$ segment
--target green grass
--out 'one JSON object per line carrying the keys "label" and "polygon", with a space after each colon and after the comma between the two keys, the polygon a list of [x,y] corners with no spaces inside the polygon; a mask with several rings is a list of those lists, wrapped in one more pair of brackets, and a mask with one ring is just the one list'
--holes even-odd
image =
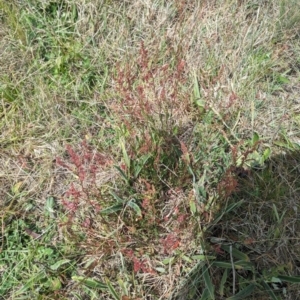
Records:
{"label": "green grass", "polygon": [[297,299],[299,295],[299,141],[299,50],[300,8],[297,1],[217,1],[140,1],[126,2],[97,0],[11,1],[0,0],[0,123],[0,203],[1,209],[0,298],[7,299],[249,299]]}

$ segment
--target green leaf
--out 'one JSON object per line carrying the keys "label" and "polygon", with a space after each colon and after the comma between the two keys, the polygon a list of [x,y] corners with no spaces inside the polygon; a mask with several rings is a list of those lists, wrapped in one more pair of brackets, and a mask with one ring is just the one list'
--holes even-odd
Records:
{"label": "green leaf", "polygon": [[211,300],[210,295],[208,288],[205,288],[202,293],[200,300]]}
{"label": "green leaf", "polygon": [[198,192],[201,197],[202,195],[202,199],[206,199],[206,191],[204,186],[198,186],[197,189],[198,187]]}
{"label": "green leaf", "polygon": [[248,261],[240,260],[236,262],[234,262],[234,266],[236,269],[240,269],[252,271],[254,269],[254,265],[250,262]]}
{"label": "green leaf", "polygon": [[193,258],[191,259],[204,261],[211,260],[216,259],[216,258],[215,256],[201,255],[195,255],[191,257]]}
{"label": "green leaf", "polygon": [[122,139],[120,142],[121,147],[123,155],[124,161],[128,170],[130,170],[131,162],[131,161],[126,150],[125,145],[125,141]]}
{"label": "green leaf", "polygon": [[208,267],[204,266],[202,270],[203,270],[203,276],[205,283],[206,288],[208,289],[209,295],[209,299],[213,300],[215,299],[214,292],[214,286],[211,280],[210,276],[208,272]]}
{"label": "green leaf", "polygon": [[72,292],[72,294],[75,298],[76,297],[77,300],[82,300],[82,298],[79,294],[79,293]]}
{"label": "green leaf", "polygon": [[214,219],[214,220],[210,225],[209,227],[211,227],[215,224],[216,224],[222,219],[224,215],[229,213],[231,211],[237,208],[243,204],[244,202],[244,200],[240,200],[239,202],[233,203],[226,207],[225,210],[217,214],[217,215]]}
{"label": "green leaf", "polygon": [[289,276],[279,275],[276,277],[280,279],[280,280],[292,283],[300,283],[300,276]]}
{"label": "green leaf", "polygon": [[56,262],[56,263],[50,266],[51,271],[52,270],[56,270],[58,269],[63,265],[68,263],[71,261],[68,259],[63,259]]}
{"label": "green leaf", "polygon": [[221,248],[227,252],[229,253],[232,252],[233,257],[234,257],[241,260],[245,261],[250,262],[250,260],[248,256],[242,252],[237,249],[236,248],[225,245],[221,245]]}
{"label": "green leaf", "polygon": [[48,197],[46,201],[45,208],[45,213],[46,215],[52,217],[53,219],[55,211],[54,209],[55,205],[55,201],[53,197]]}
{"label": "green leaf", "polygon": [[263,160],[265,161],[270,157],[271,153],[271,149],[270,148],[266,148],[264,151],[263,156]]}
{"label": "green leaf", "polygon": [[194,99],[195,103],[200,109],[201,114],[203,111],[204,113],[205,107],[205,102],[202,100],[200,90],[199,83],[195,72],[194,74]]}
{"label": "green leaf", "polygon": [[122,291],[122,294],[128,296],[130,293],[129,288],[130,290],[130,285],[124,277],[124,279],[123,281],[120,277],[118,280],[118,284]]}
{"label": "green leaf", "polygon": [[116,194],[115,193],[111,191],[110,194],[115,198],[113,199],[117,200],[117,203],[124,203],[125,201]]}
{"label": "green leaf", "polygon": [[226,269],[232,269],[232,264],[228,262],[217,261],[213,261],[215,262],[212,262],[212,266],[218,267]]}
{"label": "green leaf", "polygon": [[233,267],[232,264],[231,262],[214,261],[213,263],[212,261],[212,265],[218,267],[226,269],[232,269],[232,267],[238,270],[253,270],[253,264],[249,262],[245,261],[238,261],[233,263]]}
{"label": "green leaf", "polygon": [[169,257],[171,258],[167,258],[162,261],[162,263],[166,265],[172,263],[174,261],[175,257]]}
{"label": "green leaf", "polygon": [[116,194],[114,192],[110,192],[110,193],[114,198],[117,202],[116,204],[104,209],[100,211],[101,214],[106,215],[118,212],[122,210],[124,206],[125,201]]}
{"label": "green leaf", "polygon": [[134,166],[134,177],[137,178],[150,157],[153,155],[149,153],[150,154],[147,154],[143,156],[138,160],[137,165]]}
{"label": "green leaf", "polygon": [[111,284],[109,280],[106,280],[106,283],[109,291],[112,296],[115,300],[120,300],[121,298],[117,293],[113,286]]}
{"label": "green leaf", "polygon": [[224,296],[224,287],[228,277],[228,269],[225,269],[223,274],[222,277],[220,284],[219,292],[222,297]]}
{"label": "green leaf", "polygon": [[225,300],[240,300],[244,299],[248,296],[251,295],[254,290],[256,286],[255,284],[251,284],[245,288],[244,289],[240,291],[236,294],[235,295],[228,298]]}
{"label": "green leaf", "polygon": [[286,208],[281,215],[280,219],[279,220],[279,224],[281,224],[286,212]]}
{"label": "green leaf", "polygon": [[119,166],[115,166],[115,167],[120,173],[124,179],[127,184],[129,183],[129,179],[124,172]]}
{"label": "green leaf", "polygon": [[278,299],[268,284],[263,280],[262,283],[263,286],[265,291],[267,291],[273,300],[278,300]]}
{"label": "green leaf", "polygon": [[160,273],[166,273],[166,272],[165,268],[159,267],[158,267],[154,269]]}
{"label": "green leaf", "polygon": [[20,193],[20,189],[23,184],[23,181],[20,181],[13,185],[12,189],[11,189],[13,194],[16,195]]}
{"label": "green leaf", "polygon": [[195,202],[193,199],[189,201],[190,209],[193,216],[196,212],[197,211]]}
{"label": "green leaf", "polygon": [[135,199],[131,199],[127,204],[127,206],[131,207],[136,213],[139,217],[142,217],[142,213],[140,207],[135,203]]}
{"label": "green leaf", "polygon": [[48,280],[49,284],[50,287],[52,291],[56,291],[61,289],[62,285],[60,280],[59,279],[59,278],[54,277],[56,278],[51,278]]}
{"label": "green leaf", "polygon": [[88,287],[98,289],[106,289],[108,288],[107,284],[104,283],[97,280],[91,278],[87,278],[82,276],[72,276],[72,280],[73,280],[82,284],[83,284]]}
{"label": "green leaf", "polygon": [[117,204],[104,209],[100,211],[100,214],[107,215],[112,214],[118,212],[122,210],[124,205],[122,204],[124,203],[119,203],[121,204]]}
{"label": "green leaf", "polygon": [[273,205],[272,205],[275,216],[278,222],[279,222],[280,219],[279,216],[276,205],[273,203]]}
{"label": "green leaf", "polygon": [[252,138],[252,145],[254,146],[259,140],[260,139],[258,133],[256,132],[254,132]]}
{"label": "green leaf", "polygon": [[40,246],[42,247],[38,247],[38,254],[40,254],[41,256],[48,255],[46,256],[51,256],[54,252],[55,251],[51,248],[47,247]]}
{"label": "green leaf", "polygon": [[277,78],[278,83],[283,84],[291,83],[290,82],[290,80],[286,77],[282,75],[279,75]]}
{"label": "green leaf", "polygon": [[278,146],[282,147],[291,151],[296,151],[300,149],[300,145],[291,141],[286,134],[282,134],[282,139],[283,137],[284,141],[274,141],[273,143]]}
{"label": "green leaf", "polygon": [[194,262],[193,261],[191,258],[185,255],[181,255],[180,257],[184,260],[190,263]]}

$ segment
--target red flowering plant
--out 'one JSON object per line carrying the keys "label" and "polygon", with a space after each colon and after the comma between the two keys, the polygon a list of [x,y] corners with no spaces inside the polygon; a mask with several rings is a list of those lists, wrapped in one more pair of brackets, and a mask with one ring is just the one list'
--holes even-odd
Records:
{"label": "red flowering plant", "polygon": [[155,58],[149,56],[146,47],[142,41],[137,62],[133,59],[134,64],[127,64],[118,67],[114,82],[113,100],[109,101],[108,106],[116,122],[116,129],[119,133],[124,163],[122,171],[127,178],[127,182],[131,183],[139,177],[153,181],[161,182],[162,178],[168,180],[172,173],[178,169],[181,153],[181,146],[178,137],[188,122],[188,114],[190,107],[189,91],[184,88],[186,81],[185,64],[184,60],[180,59],[173,63],[162,64],[155,61]]}
{"label": "red flowering plant", "polygon": [[101,209],[101,194],[97,182],[97,174],[111,164],[109,159],[94,149],[85,141],[83,141],[75,152],[74,148],[70,145],[66,146],[67,157],[63,159],[58,157],[56,160],[57,165],[66,169],[71,172],[74,178],[70,184],[67,190],[64,194],[61,200],[62,207],[64,208],[67,213],[67,220],[66,224],[74,224],[79,222],[82,228],[91,228],[93,221],[93,214],[98,214]]}
{"label": "red flowering plant", "polygon": [[[131,246],[123,253],[133,267],[135,273],[144,273],[153,274],[151,258],[146,258],[140,253],[160,251],[161,256],[167,256],[180,247],[181,233],[178,229],[178,237],[167,233],[184,226],[188,218],[186,204],[182,195],[179,205],[175,203],[179,197],[171,197],[167,192],[179,186],[183,188],[189,184],[189,178],[188,167],[192,159],[189,153],[188,143],[180,137],[190,125],[190,112],[191,108],[190,93],[186,86],[188,76],[185,70],[185,61],[181,58],[168,62],[161,62],[157,56],[149,55],[146,45],[142,42],[139,51],[139,55],[129,63],[118,66],[112,85],[112,89],[107,106],[114,122],[114,128],[118,134],[120,149],[121,161],[116,167],[127,188],[120,188],[117,196],[124,200],[125,208],[119,215],[124,225],[124,234],[130,236],[130,244],[139,245],[140,252],[133,252]],[[151,251],[143,244],[146,240],[151,246]],[[174,209],[174,215],[170,212]]]}

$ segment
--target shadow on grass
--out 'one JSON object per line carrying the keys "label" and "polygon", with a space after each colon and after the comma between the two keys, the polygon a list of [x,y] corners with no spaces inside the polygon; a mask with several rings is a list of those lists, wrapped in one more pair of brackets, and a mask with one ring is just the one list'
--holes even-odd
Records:
{"label": "shadow on grass", "polygon": [[[239,184],[238,191],[229,197],[226,206],[222,208],[223,212],[217,222],[211,224],[205,234],[204,243],[206,250],[205,255],[215,256],[198,263],[188,276],[173,300],[194,299],[213,299],[213,294],[216,299],[271,299],[300,299],[299,278],[295,277],[300,275],[300,151],[296,152],[288,152],[273,157],[266,162],[263,168],[252,169],[244,172],[238,172],[237,176]],[[242,201],[240,206],[226,213],[229,206]]]}

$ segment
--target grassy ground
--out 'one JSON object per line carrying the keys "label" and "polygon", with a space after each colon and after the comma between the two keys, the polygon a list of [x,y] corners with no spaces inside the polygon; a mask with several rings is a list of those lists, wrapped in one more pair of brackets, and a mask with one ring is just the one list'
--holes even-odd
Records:
{"label": "grassy ground", "polygon": [[0,127],[0,203],[1,209],[0,296],[4,299],[227,299],[300,299],[300,248],[299,119],[300,63],[300,8],[297,0],[260,1],[256,0],[152,1],[69,0],[61,1],[10,1],[0,0]]}

